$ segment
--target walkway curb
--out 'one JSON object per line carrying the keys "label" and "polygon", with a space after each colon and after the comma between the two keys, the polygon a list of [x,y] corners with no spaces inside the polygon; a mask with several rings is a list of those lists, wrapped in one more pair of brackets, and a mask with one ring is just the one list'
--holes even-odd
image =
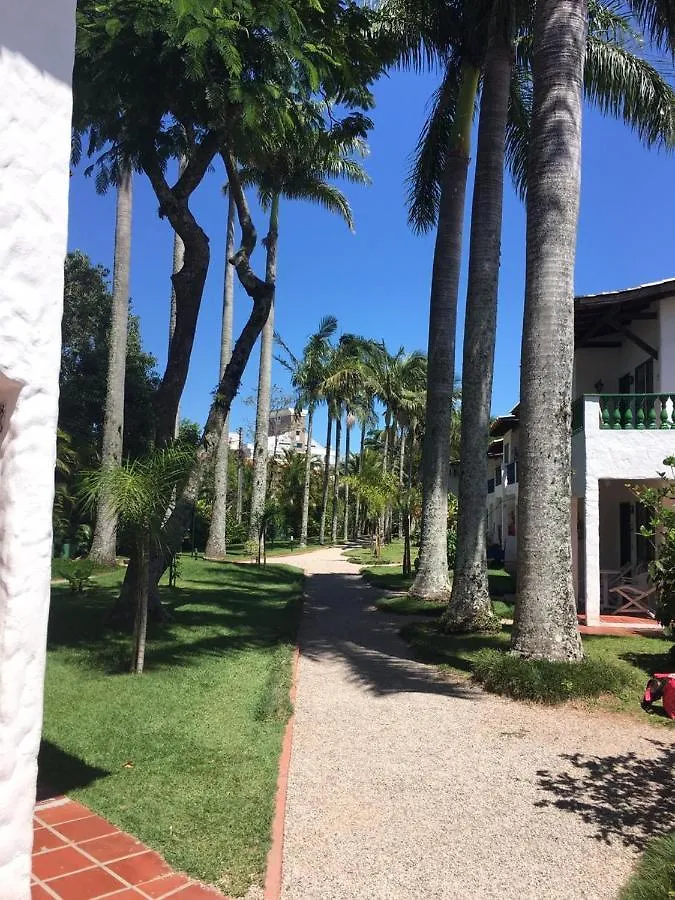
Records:
{"label": "walkway curb", "polygon": [[295,707],[300,655],[299,645],[297,642],[293,654],[290,699],[293,709],[285,728],[279,765],[275,802],[275,807],[271,833],[271,845],[267,858],[264,888],[264,900],[280,900],[282,887],[284,836],[287,790],[292,751],[292,745],[295,714]]}

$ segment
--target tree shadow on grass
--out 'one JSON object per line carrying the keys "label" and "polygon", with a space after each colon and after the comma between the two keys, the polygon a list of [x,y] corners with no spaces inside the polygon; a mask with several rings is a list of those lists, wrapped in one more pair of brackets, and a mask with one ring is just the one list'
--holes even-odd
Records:
{"label": "tree shadow on grass", "polygon": [[[272,566],[263,568],[202,562],[196,575],[193,566],[176,588],[161,587],[160,591],[169,615],[167,622],[149,624],[145,667],[147,671],[166,667],[194,665],[204,655],[218,656],[250,648],[272,648],[294,640],[301,607],[302,574]],[[48,649],[73,651],[79,664],[113,674],[129,671],[131,635],[109,623],[109,614],[119,589],[118,582],[99,584],[79,595],[58,587],[53,592],[48,637]]]}
{"label": "tree shadow on grass", "polygon": [[422,664],[399,634],[400,619],[383,613],[372,606],[377,594],[356,574],[312,574],[309,585],[310,599],[307,605],[300,639],[302,656],[315,661],[340,660],[347,664],[350,680],[369,691],[382,696],[400,692],[440,694],[478,702],[483,696],[464,681],[441,678],[436,671]]}
{"label": "tree shadow on grass", "polygon": [[90,765],[81,759],[63,750],[48,740],[42,740],[38,760],[38,772],[37,801],[44,800],[84,787],[99,779],[111,775],[109,771]]}
{"label": "tree shadow on grass", "polygon": [[651,738],[648,742],[656,749],[655,758],[641,757],[632,752],[615,756],[599,757],[586,757],[581,754],[564,754],[560,757],[573,767],[554,773],[544,769],[537,772],[540,790],[546,795],[536,805],[540,807],[554,806],[579,816],[585,822],[595,828],[595,838],[607,844],[618,842],[642,851],[652,838],[672,831],[675,814],[675,796],[672,790],[673,769],[675,765],[675,751],[673,747]]}

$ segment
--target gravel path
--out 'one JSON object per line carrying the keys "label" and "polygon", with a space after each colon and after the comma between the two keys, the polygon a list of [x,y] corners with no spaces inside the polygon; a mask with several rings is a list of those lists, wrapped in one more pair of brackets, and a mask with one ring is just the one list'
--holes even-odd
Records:
{"label": "gravel path", "polygon": [[613,899],[650,835],[670,830],[675,817],[672,781],[674,758],[669,732],[616,717],[526,706],[486,694],[460,681],[440,680],[430,668],[414,661],[397,633],[401,618],[384,615],[370,606],[377,592],[362,583],[356,566],[347,562],[335,548],[282,560],[307,570],[309,598],[301,631],[301,651],[292,757],[287,799],[282,900],[432,900],[500,898]]}

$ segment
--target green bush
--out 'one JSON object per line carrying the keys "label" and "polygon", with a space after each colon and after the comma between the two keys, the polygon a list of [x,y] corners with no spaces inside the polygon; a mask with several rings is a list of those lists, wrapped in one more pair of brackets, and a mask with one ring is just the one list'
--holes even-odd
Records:
{"label": "green bush", "polygon": [[551,704],[561,703],[574,698],[591,698],[606,694],[622,694],[630,685],[629,674],[618,667],[604,661],[587,659],[576,663],[524,659],[506,652],[490,649],[477,652],[473,662],[473,678],[488,691],[521,700],[530,700]]}
{"label": "green bush", "polygon": [[72,591],[76,593],[82,593],[86,586],[90,585],[90,579],[95,567],[93,562],[88,559],[76,560],[64,560],[57,561],[54,567],[54,574],[66,580],[69,584]]}
{"label": "green bush", "polygon": [[675,831],[650,843],[635,872],[620,893],[620,900],[667,900],[675,895]]}

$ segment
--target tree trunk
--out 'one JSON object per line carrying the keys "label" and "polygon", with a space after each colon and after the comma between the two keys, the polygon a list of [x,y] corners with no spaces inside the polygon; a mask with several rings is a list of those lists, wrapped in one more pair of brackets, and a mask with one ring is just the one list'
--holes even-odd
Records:
{"label": "tree trunk", "polygon": [[[227,494],[229,453],[229,414],[225,419],[216,452],[214,472],[214,498],[208,538],[205,551],[206,559],[223,559],[226,555]],[[231,356],[233,325],[234,284],[234,267],[229,261],[234,254],[235,238],[235,206],[232,193],[228,191],[228,211],[226,241],[225,263],[219,379],[222,378]]]}
{"label": "tree trunk", "polygon": [[450,595],[447,564],[447,522],[450,437],[454,381],[455,335],[465,196],[470,147],[472,119],[479,74],[476,68],[463,64],[455,122],[444,174],[439,209],[438,227],[434,255],[430,307],[426,411],[426,428],[423,452],[423,520],[419,567],[411,592],[414,596],[447,601]]}
{"label": "tree trunk", "polygon": [[238,525],[241,525],[243,517],[243,452],[243,429],[239,428],[238,452],[237,457],[237,488],[236,511],[236,520]]}
{"label": "tree trunk", "polygon": [[[347,543],[349,539],[349,485],[345,480],[344,495],[344,524],[343,533],[344,543]],[[349,416],[346,423],[346,433],[345,437],[346,447],[345,452],[344,473],[346,478],[349,473],[350,439],[351,428]]]}
{"label": "tree trunk", "polygon": [[307,547],[309,507],[312,464],[312,457],[311,453],[312,445],[312,437],[314,406],[310,403],[308,411],[307,428],[306,449],[305,474],[303,491],[302,512],[300,542],[299,546],[302,548]]}
{"label": "tree trunk", "polygon": [[519,474],[517,576],[517,598],[512,643],[513,650],[524,657],[557,660],[579,660],[583,654],[578,628],[572,577],[570,501],[571,401],[574,343],[574,270],[580,187],[582,101],[582,82],[587,23],[587,0],[537,0],[533,65],[533,107],[528,177],[526,279],[525,305],[521,365],[521,433],[527,438],[520,447]]}
{"label": "tree trunk", "polygon": [[328,414],[328,418],[326,444],[324,464],[322,499],[319,542],[322,546],[325,541],[325,528],[327,516],[328,498],[330,467],[330,454],[332,431],[332,417],[329,407]]}
{"label": "tree trunk", "polygon": [[[406,435],[405,426],[401,424],[399,455],[399,486],[402,491],[404,484]],[[403,537],[403,523],[404,513],[402,507],[399,506],[399,538]]]}
{"label": "tree trunk", "polygon": [[493,377],[502,219],[504,152],[513,52],[507,35],[503,31],[493,36],[488,49],[481,102],[477,146],[477,156],[472,209],[467,300],[463,347],[460,464],[456,563],[450,604],[443,620],[444,627],[453,631],[493,630],[498,624],[493,612],[489,593],[486,552],[487,456]]}
{"label": "tree trunk", "polygon": [[[250,258],[256,247],[256,234],[232,154],[225,152],[224,157],[228,173],[230,187],[234,194],[242,234],[240,246],[232,259],[239,281],[253,301],[249,316],[234,346],[232,354],[212,402],[193,467],[173,510],[162,531],[160,547],[152,551],[150,557],[150,610],[161,614],[157,585],[173,554],[180,548],[198,497],[204,471],[212,461],[224,424],[253,348],[266,322],[273,299],[275,284],[257,277],[251,268]],[[174,279],[178,302],[176,331],[171,354],[178,357],[171,374],[169,361],[164,379],[165,399],[162,404],[164,429],[170,421],[167,412],[169,401],[177,385],[177,373],[183,375],[182,362],[186,349],[188,321],[199,307],[209,258],[208,240],[193,218],[186,204],[179,205],[157,166],[147,166],[146,171],[176,230],[182,229],[182,237],[187,247],[184,268]],[[137,567],[133,556],[126,574],[117,612],[124,614]],[[191,160],[184,176],[191,183],[197,180],[198,172],[190,173]],[[200,166],[205,167],[212,158],[205,154],[200,158]],[[185,333],[185,341],[178,338],[181,327]],[[181,320],[181,309],[187,310]]]}
{"label": "tree trunk", "polygon": [[[354,524],[354,530],[353,535],[355,540],[358,538],[361,532],[360,525],[361,507],[360,502],[360,493],[357,488],[356,498]],[[361,425],[359,460],[358,471],[360,475],[362,472],[365,445],[366,427],[365,420]]]}
{"label": "tree trunk", "polygon": [[[121,172],[117,193],[111,329],[110,333],[106,401],[104,419],[101,463],[103,468],[117,466],[121,463],[123,447],[125,378],[129,306],[129,291],[131,248],[132,202],[132,171],[126,168]],[[116,558],[117,518],[109,498],[104,494],[98,503],[95,528],[89,558],[98,565],[114,566]]]}
{"label": "tree trunk", "polygon": [[340,409],[336,418],[335,439],[335,454],[334,475],[332,505],[331,541],[333,545],[337,543],[338,505],[339,493],[339,456],[341,439],[342,419],[342,414]]}
{"label": "tree trunk", "polygon": [[136,608],[133,637],[133,655],[131,667],[131,672],[138,675],[143,673],[147,634],[148,612],[149,574],[149,535],[145,531],[138,541],[137,557],[138,565],[137,577],[135,581],[136,591]]}
{"label": "tree trunk", "polygon": [[[173,260],[172,271],[173,276],[183,269],[185,250],[185,246],[179,234],[174,232]],[[176,324],[177,304],[175,286],[172,278],[171,285],[170,312],[169,325],[169,356],[171,353],[171,344],[175,330]],[[177,407],[175,422],[174,437],[178,437],[180,426],[180,407]],[[178,170],[179,178],[184,173],[187,161],[185,157],[181,156],[179,160],[179,166]]]}
{"label": "tree trunk", "polygon": [[[268,454],[269,423],[271,399],[271,377],[274,336],[274,299],[268,317],[262,332],[261,341],[253,463],[253,475],[249,540],[257,540],[259,522],[264,513],[266,503]],[[279,196],[275,195],[271,202],[269,231],[267,239],[267,281],[273,283],[276,279],[276,268],[278,237]]]}

